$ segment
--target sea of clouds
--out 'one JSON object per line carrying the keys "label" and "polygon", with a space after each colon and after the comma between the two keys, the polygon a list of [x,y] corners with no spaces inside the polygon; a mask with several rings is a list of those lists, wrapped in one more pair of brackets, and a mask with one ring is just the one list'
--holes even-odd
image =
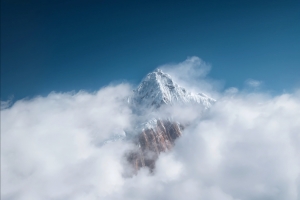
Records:
{"label": "sea of clouds", "polygon": [[[154,173],[150,173],[146,167],[133,176],[124,176],[129,167],[124,156],[133,146],[128,140],[118,140],[107,142],[116,135],[124,134],[123,130],[133,129],[138,117],[131,111],[126,99],[131,95],[133,87],[128,84],[109,85],[93,93],[81,91],[77,93],[52,93],[45,97],[19,100],[12,105],[7,102],[1,103],[1,200],[97,200],[101,199],[116,200],[145,200],[149,199],[176,200],[190,199],[207,200],[300,200],[300,91],[273,96],[264,91],[252,90],[240,91],[234,87],[220,92],[218,82],[207,78],[210,66],[197,57],[192,57],[181,63],[162,66],[163,71],[168,73],[181,85],[193,91],[206,92],[218,100],[210,109],[203,111],[191,108],[172,108],[164,112],[189,125],[184,131],[184,135],[177,140],[172,151],[162,153],[157,161]],[[257,87],[262,82],[251,79],[246,81],[250,86]]]}

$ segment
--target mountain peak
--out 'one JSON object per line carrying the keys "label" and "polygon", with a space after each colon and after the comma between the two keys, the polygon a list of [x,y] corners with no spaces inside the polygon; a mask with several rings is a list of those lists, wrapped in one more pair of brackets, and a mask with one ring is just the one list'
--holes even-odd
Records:
{"label": "mountain peak", "polygon": [[[156,69],[156,70],[148,74],[142,81],[134,92],[131,98],[129,98],[129,102],[137,113],[143,115],[145,110],[151,111],[165,105],[184,104],[197,104],[203,106],[204,109],[208,108],[216,101],[202,93],[195,94],[188,91],[174,82],[171,76],[160,69]],[[132,165],[136,173],[141,167],[148,167],[152,173],[155,166],[155,162],[161,152],[169,151],[174,145],[175,140],[182,135],[185,125],[173,120],[170,114],[166,120],[166,116],[162,118],[157,118],[158,116],[154,117],[150,115],[147,115],[139,119],[142,123],[138,125],[137,130],[138,134],[133,136],[135,144],[139,147],[136,151],[132,151],[127,157],[127,159]]]}
{"label": "mountain peak", "polygon": [[157,108],[167,104],[171,105],[181,103],[179,104],[192,103],[202,104],[206,108],[210,107],[215,100],[201,93],[196,94],[189,92],[184,88],[175,83],[172,78],[169,74],[165,73],[161,69],[157,69],[150,73],[145,77],[135,91],[131,101],[135,106],[148,108],[152,107]]}

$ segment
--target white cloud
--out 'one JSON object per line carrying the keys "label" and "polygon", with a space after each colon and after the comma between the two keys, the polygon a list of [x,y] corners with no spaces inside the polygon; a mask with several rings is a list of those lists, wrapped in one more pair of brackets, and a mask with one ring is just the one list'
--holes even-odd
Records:
{"label": "white cloud", "polygon": [[167,73],[169,73],[172,77],[176,77],[176,78],[185,80],[188,79],[195,78],[204,77],[208,74],[211,69],[211,66],[203,61],[199,57],[193,56],[194,57],[189,57],[184,61],[180,63],[164,65],[159,68],[161,68]]}
{"label": "white cloud", "polygon": [[299,157],[300,131],[299,119],[300,113],[300,105],[299,96],[293,95],[283,95],[273,98],[268,98],[253,93],[252,96],[224,97],[212,108],[207,119],[197,123],[194,127],[189,128],[184,136],[179,140],[175,150],[182,163],[188,163],[187,167],[187,171],[193,176],[209,185],[215,186],[233,198],[242,199],[295,199],[299,198],[299,171],[300,161]]}
{"label": "white cloud", "polygon": [[198,57],[194,56],[193,57],[189,57],[184,61],[180,63],[163,65],[159,67],[161,69],[172,76],[173,80],[181,86],[189,90],[189,91],[197,93],[197,92],[201,91],[201,92],[210,94],[213,97],[217,99],[218,95],[217,91],[221,89],[223,85],[221,81],[212,80],[206,76],[211,71],[211,65],[205,62]]}
{"label": "white cloud", "polygon": [[260,81],[252,79],[248,79],[248,81],[247,79],[245,83],[250,87],[256,88],[262,85],[262,81]]}
{"label": "white cloud", "polygon": [[46,98],[38,97],[34,99],[17,101],[12,107],[1,111],[1,199],[74,199],[79,198],[87,193],[90,199],[97,196],[111,193],[115,187],[122,183],[122,169],[120,159],[123,155],[123,149],[126,149],[123,143],[111,143],[100,148],[99,144],[118,132],[117,131],[130,127],[132,117],[131,112],[126,103],[126,98],[131,91],[129,85],[118,85],[104,88],[97,92],[92,94],[81,92],[75,94],[69,93],[51,93]]}
{"label": "white cloud", "polygon": [[8,108],[11,104],[11,101],[7,100],[9,101],[1,101],[1,110]]}
{"label": "white cloud", "polygon": [[12,106],[1,111],[1,200],[38,200],[43,199],[86,200],[107,199],[111,200],[124,199],[166,199],[179,200],[183,199],[224,200],[263,200],[267,199],[282,200],[298,200],[300,195],[300,91],[273,97],[262,93],[239,93],[235,88],[219,95],[217,103],[209,110],[200,112],[197,108],[191,109],[174,108],[167,111],[176,118],[190,124],[184,131],[184,135],[178,139],[172,151],[161,154],[153,175],[146,169],[141,169],[136,176],[130,177],[123,176],[127,169],[124,159],[124,154],[131,147],[127,141],[120,141],[103,144],[103,142],[124,129],[128,129],[134,124],[135,118],[126,104],[126,98],[131,92],[130,86],[123,84],[104,88],[95,93],[80,92],[75,94],[69,93],[52,93],[45,97],[18,101]]}
{"label": "white cloud", "polygon": [[229,95],[233,95],[237,93],[238,93],[239,90],[238,89],[234,87],[231,87],[225,90],[225,94]]}

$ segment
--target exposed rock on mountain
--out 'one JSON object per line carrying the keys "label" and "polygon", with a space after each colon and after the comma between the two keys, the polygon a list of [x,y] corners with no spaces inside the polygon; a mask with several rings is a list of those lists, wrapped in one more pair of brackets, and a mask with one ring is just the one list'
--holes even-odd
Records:
{"label": "exposed rock on mountain", "polygon": [[136,171],[142,167],[149,167],[152,172],[155,166],[155,161],[158,157],[161,152],[165,152],[171,149],[174,144],[175,140],[182,134],[183,126],[178,123],[174,122],[158,120],[156,122],[156,126],[152,126],[154,127],[143,130],[135,139],[135,144],[139,145],[138,151],[131,153],[128,158],[129,161],[133,166]]}

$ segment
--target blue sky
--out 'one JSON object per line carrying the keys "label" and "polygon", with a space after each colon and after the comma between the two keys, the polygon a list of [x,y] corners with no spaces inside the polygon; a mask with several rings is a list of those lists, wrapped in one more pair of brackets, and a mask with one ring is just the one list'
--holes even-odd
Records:
{"label": "blue sky", "polygon": [[300,2],[296,0],[280,1],[276,0],[212,1],[105,1],[57,1],[53,0],[33,1],[1,0],[1,100],[6,100],[14,95],[14,100],[39,95],[46,95],[52,91],[68,91],[84,89],[90,91],[96,90],[112,82],[128,81],[135,84],[139,82],[146,74],[160,65],[172,62],[181,62],[189,56],[198,56],[213,66],[209,76],[210,78],[224,81],[224,88],[233,87],[243,88],[247,79],[263,81],[264,89],[278,93],[285,91],[290,91],[300,86]]}

